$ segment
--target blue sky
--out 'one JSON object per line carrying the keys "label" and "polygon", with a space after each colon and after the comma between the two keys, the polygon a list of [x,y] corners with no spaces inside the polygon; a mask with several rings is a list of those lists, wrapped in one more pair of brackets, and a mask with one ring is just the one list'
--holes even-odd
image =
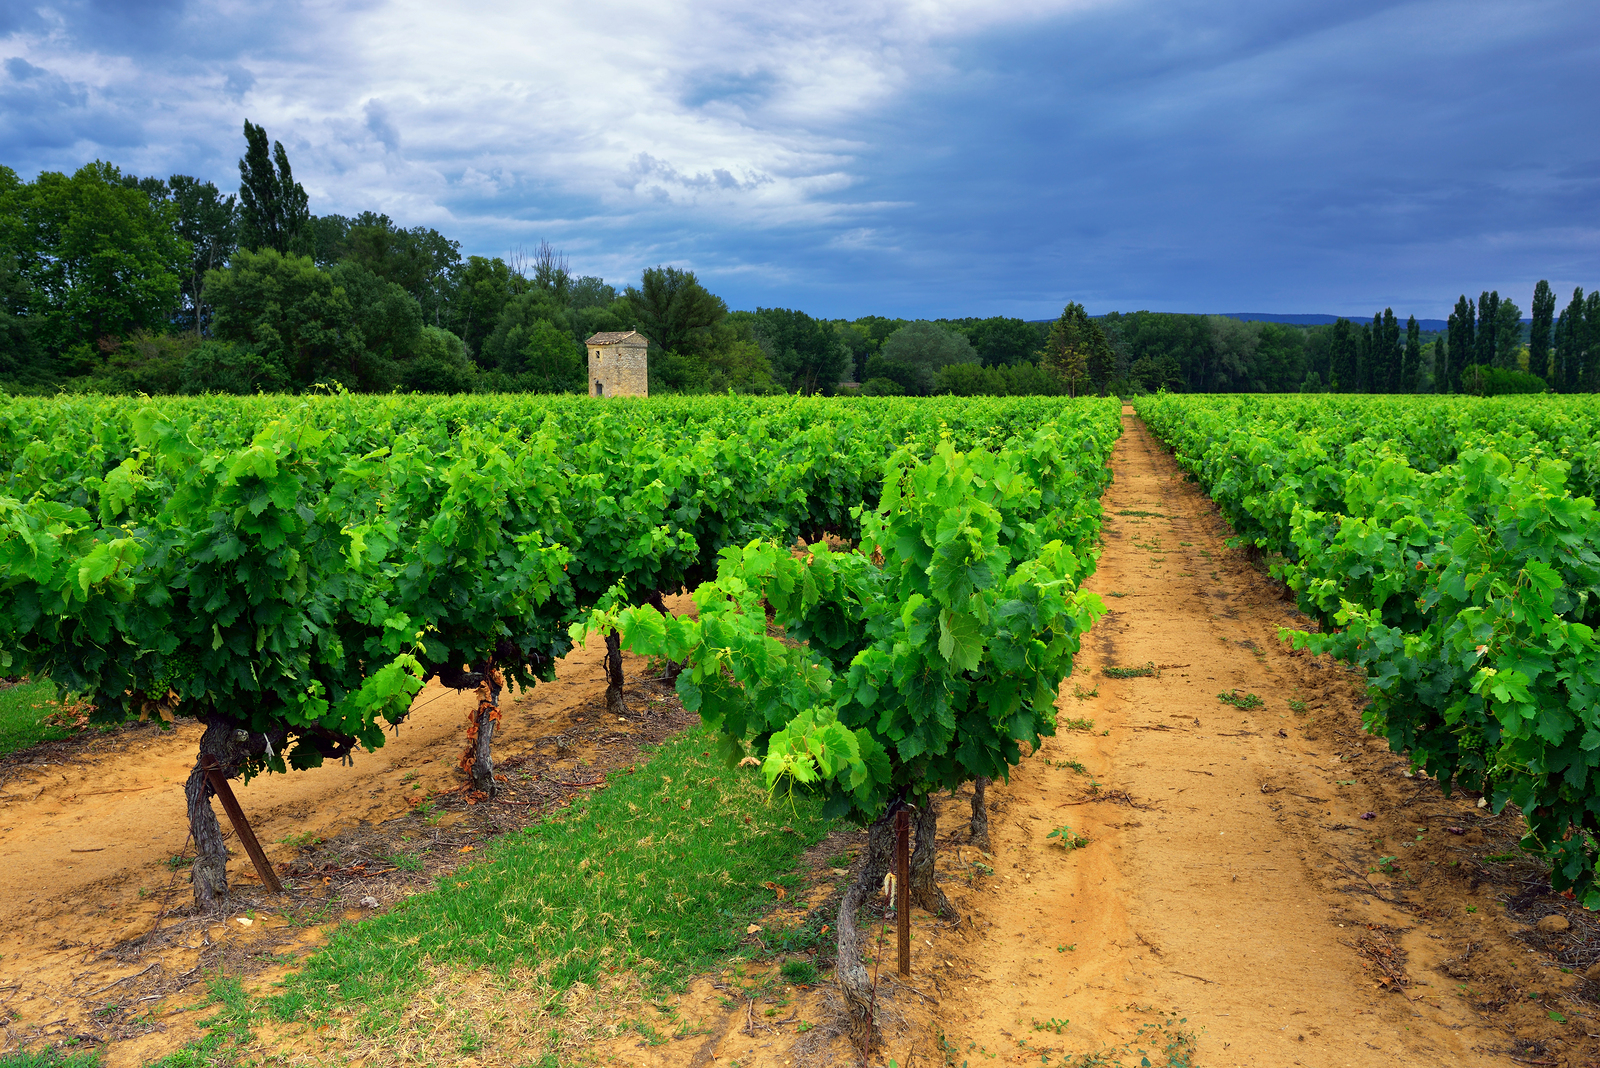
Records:
{"label": "blue sky", "polygon": [[1105,310],[1308,312],[1443,317],[1459,293],[1497,287],[1527,309],[1534,282],[1545,277],[1565,296],[1600,284],[1600,5],[1591,0],[1497,2],[988,0],[751,3],[612,0],[585,3],[253,2],[246,0],[0,0],[0,160],[26,177],[103,158],[139,174],[191,173],[234,189],[246,116],[283,142],[317,213],[383,210],[405,225],[431,225],[485,256],[547,240],[566,251],[575,270],[623,284],[658,262],[689,267],[734,307],[788,305],[826,316],[1056,315],[1069,299]]}

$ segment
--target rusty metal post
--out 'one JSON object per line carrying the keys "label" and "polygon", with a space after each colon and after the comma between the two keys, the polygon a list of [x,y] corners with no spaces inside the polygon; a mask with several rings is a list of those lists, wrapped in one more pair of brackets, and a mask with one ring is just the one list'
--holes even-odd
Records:
{"label": "rusty metal post", "polygon": [[283,888],[264,853],[224,775],[221,768],[212,756],[205,754],[202,760],[202,767],[216,795],[220,800],[239,839],[247,851],[262,882],[274,893],[281,893]]}
{"label": "rusty metal post", "polygon": [[903,805],[896,813],[896,904],[899,951],[899,972],[902,977],[909,977],[911,973],[911,946],[909,880],[909,807]]}

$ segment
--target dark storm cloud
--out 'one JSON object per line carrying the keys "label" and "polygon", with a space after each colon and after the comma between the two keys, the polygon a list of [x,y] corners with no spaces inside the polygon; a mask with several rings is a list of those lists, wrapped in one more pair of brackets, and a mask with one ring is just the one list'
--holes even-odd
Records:
{"label": "dark storm cloud", "polygon": [[[1459,292],[1499,287],[1525,305],[1533,281],[1600,286],[1600,8],[1590,0],[1505,2],[1026,0],[1028,7],[941,0],[754,8],[699,0],[685,19],[638,0],[572,10],[486,0],[471,15],[381,1],[222,8],[211,0],[82,1],[0,9],[9,60],[0,76],[0,157],[23,173],[105,157],[142,173],[185,170],[231,185],[246,113],[286,144],[318,211],[385,210],[404,224],[432,224],[490,256],[545,236],[569,249],[578,268],[624,281],[654,262],[693,266],[736,306],[790,305],[825,314],[1055,314],[1068,299],[1110,308],[1371,313],[1376,306],[1437,318]],[[133,69],[102,74],[100,56],[126,57]]]}

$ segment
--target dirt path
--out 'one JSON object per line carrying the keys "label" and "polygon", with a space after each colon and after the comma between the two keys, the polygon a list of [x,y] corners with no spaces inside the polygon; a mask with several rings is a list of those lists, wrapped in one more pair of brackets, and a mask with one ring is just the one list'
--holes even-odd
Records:
{"label": "dirt path", "polygon": [[[943,1023],[953,1063],[1018,1062],[1127,1044],[1155,1055],[1189,1033],[1203,1065],[1481,1065],[1594,1063],[1596,1025],[1584,983],[1523,943],[1469,856],[1496,828],[1467,801],[1450,802],[1359,729],[1360,681],[1337,664],[1287,652],[1275,637],[1278,626],[1307,626],[1274,584],[1223,542],[1227,530],[1211,504],[1130,413],[1114,458],[1115,480],[1106,499],[1105,550],[1091,585],[1111,609],[1094,629],[1060,702],[1060,716],[1093,720],[1092,729],[1064,730],[996,790],[994,880],[965,900],[983,937],[964,946],[950,936]],[[1064,824],[1090,841],[1067,853],[1046,836]],[[1261,707],[1236,709],[1217,697],[1232,690],[1260,697]],[[1106,668],[1146,666],[1152,677],[1114,678]]]}

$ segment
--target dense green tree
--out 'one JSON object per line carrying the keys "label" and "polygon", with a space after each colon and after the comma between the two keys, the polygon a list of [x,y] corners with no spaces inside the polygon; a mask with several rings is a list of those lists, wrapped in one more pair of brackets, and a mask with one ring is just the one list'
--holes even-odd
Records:
{"label": "dense green tree", "polygon": [[293,178],[286,152],[281,142],[273,142],[270,153],[265,129],[246,120],[244,126],[247,147],[245,156],[239,160],[241,183],[239,195],[238,246],[249,251],[271,248],[282,254],[309,254],[313,252],[315,236],[311,230],[308,197],[303,187]]}
{"label": "dense green tree", "polygon": [[1065,307],[1061,316],[1053,323],[1040,359],[1040,365],[1058,377],[1073,395],[1087,391],[1098,391],[1108,386],[1114,362],[1114,353],[1100,324],[1088,316],[1083,306],[1074,302]]}
{"label": "dense green tree", "polygon": [[727,314],[726,303],[703,287],[692,272],[669,266],[644,269],[639,287],[628,287],[625,294],[633,309],[637,329],[664,353],[681,353],[687,349],[690,336],[721,321]]}
{"label": "dense green tree", "polygon": [[758,308],[750,324],[753,339],[767,357],[774,381],[795,392],[832,394],[839,383],[849,371],[851,358],[849,351],[830,326],[798,310],[779,308]]}
{"label": "dense green tree", "polygon": [[485,373],[484,384],[490,389],[555,393],[587,391],[586,355],[584,347],[573,336],[564,307],[557,303],[556,295],[544,289],[528,291],[510,299],[503,308],[493,331],[484,341],[476,360]]}
{"label": "dense green tree", "polygon": [[457,275],[450,305],[449,327],[465,344],[470,354],[479,353],[485,339],[494,331],[502,311],[515,292],[513,275],[503,259],[471,256]]}
{"label": "dense green tree", "polygon": [[426,326],[421,329],[413,356],[401,367],[401,386],[407,390],[424,393],[455,393],[470,392],[474,386],[478,370],[469,357],[463,342],[451,332],[434,326]]}
{"label": "dense green tree", "polygon": [[99,342],[126,337],[138,330],[164,330],[180,295],[182,274],[188,269],[192,248],[176,231],[177,210],[169,200],[127,183],[118,168],[98,160],[69,175],[44,171],[31,183],[15,182],[0,188],[0,216],[5,217],[0,242],[11,254],[27,297],[30,336],[50,358],[73,350],[73,373],[93,373],[100,362]]}
{"label": "dense green tree", "polygon": [[1034,361],[1046,340],[1047,330],[1018,318],[995,316],[987,318],[972,318],[938,321],[943,325],[953,327],[966,336],[984,367],[1012,366]]}
{"label": "dense green tree", "polygon": [[1555,312],[1556,298],[1547,281],[1541,279],[1536,285],[1532,299],[1531,320],[1528,348],[1529,370],[1542,376],[1551,375],[1550,364],[1552,333]]}
{"label": "dense green tree", "polygon": [[[386,390],[399,384],[405,364],[415,355],[421,332],[421,309],[397,284],[384,281],[356,263],[341,263],[324,272],[307,256],[284,256],[271,248],[256,252],[240,249],[226,270],[212,272],[207,282],[215,311],[212,335],[219,341],[237,343],[231,350],[214,350],[218,359],[249,354],[253,381],[282,381],[288,389],[303,389],[319,383],[338,383],[355,391]],[[213,368],[213,378],[233,375],[234,368]]]}
{"label": "dense green tree", "polygon": [[1432,350],[1430,389],[1435,393],[1447,392],[1449,388],[1450,364],[1450,353],[1447,333],[1441,333],[1435,337],[1431,346]]}
{"label": "dense green tree", "polygon": [[615,287],[605,282],[602,278],[593,276],[584,276],[575,279],[570,283],[569,298],[569,306],[576,310],[591,308],[608,308],[620,298]]}
{"label": "dense green tree", "polygon": [[198,336],[203,335],[210,315],[204,292],[206,273],[224,266],[237,247],[236,234],[237,201],[233,194],[223,195],[214,183],[185,175],[173,175],[167,182],[176,212],[176,229],[179,236],[190,243],[192,252],[181,282],[181,303],[176,326],[191,330]]}
{"label": "dense green tree", "polygon": [[926,320],[909,322],[886,339],[877,352],[868,358],[865,375],[868,379],[887,378],[898,382],[903,393],[911,395],[927,395],[933,391],[936,372],[953,363],[980,364],[967,338],[957,330]]}

